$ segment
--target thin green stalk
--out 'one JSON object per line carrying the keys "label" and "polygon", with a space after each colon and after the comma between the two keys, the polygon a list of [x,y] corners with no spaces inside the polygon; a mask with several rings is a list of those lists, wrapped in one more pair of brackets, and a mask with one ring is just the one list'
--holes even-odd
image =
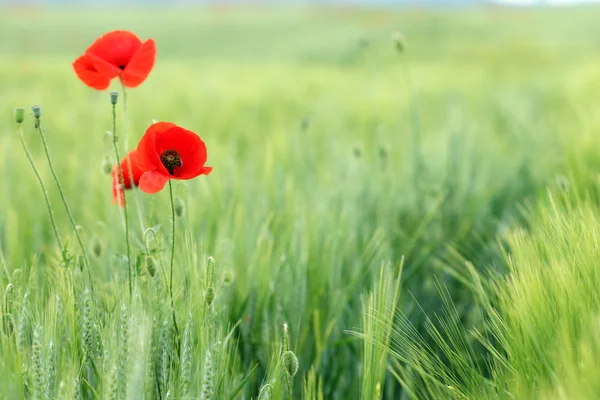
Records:
{"label": "thin green stalk", "polygon": [[127,262],[128,272],[129,290],[130,298],[132,298],[132,279],[131,256],[130,244],[129,235],[129,229],[127,208],[127,204],[125,192],[125,188],[124,175],[121,166],[119,152],[117,143],[118,139],[116,135],[116,104],[112,104],[113,130],[113,145],[117,162],[118,167],[121,186],[123,189],[122,193],[123,197],[123,207],[125,223],[125,235],[127,251]]}
{"label": "thin green stalk", "polygon": [[174,308],[173,283],[173,269],[174,265],[175,245],[175,210],[173,193],[172,186],[172,182],[173,181],[169,180],[169,189],[171,205],[172,217],[172,236],[171,257],[170,262],[169,285],[169,289],[173,321],[176,334],[176,340],[177,346],[179,349],[179,332],[177,324],[176,319]]}
{"label": "thin green stalk", "polygon": [[72,214],[61,186],[52,162],[46,140],[41,126],[41,122],[39,118],[36,118],[36,126],[41,138],[44,150],[46,155],[50,170],[57,186],[62,201],[68,216],[70,222],[83,256],[86,269],[87,269],[90,282],[90,286],[93,293],[93,284],[89,261],[86,250],[76,225]]}
{"label": "thin green stalk", "polygon": [[21,125],[19,125],[19,135],[21,142],[22,146],[36,176],[42,190],[47,207],[53,230],[56,240],[61,252],[63,263],[67,266],[69,261],[66,259],[65,250],[62,244],[56,223],[54,219],[53,211],[51,205],[48,194],[40,174],[32,158],[24,139],[23,130]]}
{"label": "thin green stalk", "polygon": [[[121,79],[121,83],[123,95],[123,126],[124,146],[124,150],[127,154],[129,152],[128,139],[129,126],[128,125],[128,115],[127,96],[127,92],[122,80]],[[146,230],[144,222],[141,203],[139,195],[139,191],[137,187],[133,186],[132,191],[134,194],[136,208],[140,226],[142,232]],[[127,166],[131,175],[132,168],[131,164],[131,160],[128,159]]]}
{"label": "thin green stalk", "polygon": [[288,395],[288,399],[291,400],[293,399],[292,393],[292,389],[289,376],[284,372],[285,381]]}
{"label": "thin green stalk", "polygon": [[175,244],[175,213],[174,200],[171,180],[169,180],[169,189],[172,213],[172,244],[171,251],[170,268],[169,285],[169,289],[172,300],[173,298],[173,268],[174,264]]}

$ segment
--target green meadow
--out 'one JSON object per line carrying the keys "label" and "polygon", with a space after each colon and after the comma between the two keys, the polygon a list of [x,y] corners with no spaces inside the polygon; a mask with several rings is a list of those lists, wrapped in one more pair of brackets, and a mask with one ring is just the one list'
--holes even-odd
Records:
{"label": "green meadow", "polygon": [[[379,10],[328,8],[45,8],[2,6],[0,18],[0,399],[549,399],[593,399],[600,393],[600,8],[427,10]],[[91,89],[78,80],[70,64],[101,34],[114,29],[132,30],[142,39],[155,38],[158,51],[154,69],[142,85],[123,94],[117,79],[109,89],[121,92],[116,109],[116,134],[121,155],[134,148],[152,121],[170,121],[198,133],[206,144],[211,175],[172,183],[177,213],[173,221],[168,187],[153,196],[137,190],[127,192],[131,255],[128,260],[122,209],[111,203],[111,177],[104,169],[114,163],[112,109],[108,92]],[[64,207],[30,110],[34,104],[42,107],[41,125],[56,172],[83,245],[82,250]],[[21,144],[21,133],[48,193],[66,258],[57,244],[40,185]],[[14,107],[26,108],[21,132],[13,114]],[[175,222],[175,246],[172,285],[169,268]],[[404,36],[400,42],[391,40],[398,31]]]}

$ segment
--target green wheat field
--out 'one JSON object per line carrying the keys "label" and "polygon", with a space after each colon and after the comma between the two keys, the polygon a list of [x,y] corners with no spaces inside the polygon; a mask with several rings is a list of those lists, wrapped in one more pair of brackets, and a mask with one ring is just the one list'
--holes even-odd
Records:
{"label": "green wheat field", "polygon": [[[346,8],[64,8],[46,9],[2,7],[0,17],[0,399],[563,399],[595,399],[600,393],[600,27],[600,8],[547,9],[373,10]],[[176,237],[171,302],[168,265],[171,254],[171,206],[168,189],[153,195],[128,191],[133,273],[130,296],[122,210],[111,202],[111,178],[102,163],[113,162],[110,94],[89,89],[78,80],[70,65],[101,33],[122,28],[156,40],[158,52],[153,72],[139,88],[128,90],[126,114],[119,99],[116,128],[121,154],[134,147],[153,120],[174,122],[199,134],[206,143],[212,174],[188,181],[174,181]],[[26,108],[22,134],[49,194],[60,236],[67,247],[68,263],[63,262],[38,181],[23,150],[13,108]],[[30,109],[37,104],[42,108],[41,123],[54,165],[89,260],[88,268],[54,181]],[[116,80],[110,90],[122,91]]]}

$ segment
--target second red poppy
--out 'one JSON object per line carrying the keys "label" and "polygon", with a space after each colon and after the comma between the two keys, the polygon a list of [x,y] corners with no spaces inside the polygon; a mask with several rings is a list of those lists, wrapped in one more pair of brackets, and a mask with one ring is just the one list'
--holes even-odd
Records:
{"label": "second red poppy", "polygon": [[98,38],[84,53],[73,62],[73,67],[80,80],[88,86],[98,90],[103,90],[108,88],[112,79],[119,77],[125,87],[133,88],[139,86],[147,77],[154,66],[156,55],[156,46],[153,39],[149,39],[143,42],[133,32],[117,30],[105,34]]}

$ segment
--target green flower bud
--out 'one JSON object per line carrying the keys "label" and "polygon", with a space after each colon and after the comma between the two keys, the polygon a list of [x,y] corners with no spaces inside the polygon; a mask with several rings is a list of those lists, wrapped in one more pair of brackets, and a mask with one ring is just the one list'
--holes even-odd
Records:
{"label": "green flower bud", "polygon": [[284,371],[289,377],[294,377],[298,371],[299,365],[298,360],[295,354],[291,351],[285,351],[282,355],[282,363]]}
{"label": "green flower bud", "polygon": [[223,274],[223,283],[225,286],[229,286],[233,283],[234,279],[234,275],[233,271],[229,270],[226,270]]}
{"label": "green flower bud", "polygon": [[102,169],[103,173],[108,174],[106,175],[111,174],[113,167],[111,160],[109,156],[107,156],[103,159],[102,164]]}
{"label": "green flower bud", "polygon": [[406,47],[406,40],[404,36],[401,32],[397,31],[393,33],[392,38],[393,43],[398,53],[401,54],[405,51]]}
{"label": "green flower bud", "polygon": [[151,256],[146,256],[145,261],[146,268],[148,273],[151,277],[154,277],[156,273],[156,263],[153,257]]}
{"label": "green flower bud", "polygon": [[215,298],[215,291],[214,287],[211,286],[206,289],[205,297],[205,301],[208,306],[210,306],[213,302]]}
{"label": "green flower bud", "polygon": [[99,258],[102,255],[103,251],[103,245],[100,239],[94,236],[90,241],[90,245],[92,252],[95,256]]}
{"label": "green flower bud", "polygon": [[116,105],[118,101],[119,92],[110,92],[110,101],[112,105]]}
{"label": "green flower bud", "polygon": [[186,214],[185,213],[185,202],[180,197],[176,197],[174,200],[174,208],[175,214],[177,217],[181,217]]}
{"label": "green flower bud", "polygon": [[21,124],[24,120],[24,116],[25,114],[24,109],[19,107],[20,108],[15,108],[14,111],[15,121],[18,123],[16,124]]}

